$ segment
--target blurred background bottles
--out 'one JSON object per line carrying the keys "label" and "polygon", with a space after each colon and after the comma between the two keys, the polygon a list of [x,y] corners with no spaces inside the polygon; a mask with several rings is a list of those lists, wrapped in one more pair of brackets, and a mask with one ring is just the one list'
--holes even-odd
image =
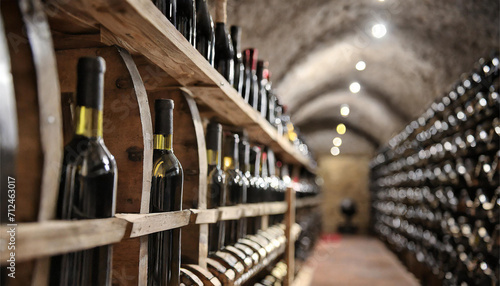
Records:
{"label": "blurred background bottles", "polygon": [[413,121],[399,134],[389,141],[389,146],[371,161],[374,222],[374,230],[398,251],[404,249],[414,254],[417,260],[424,263],[447,285],[497,285],[499,274],[499,253],[490,251],[498,248],[499,242],[492,237],[498,238],[498,220],[500,205],[499,195],[500,191],[498,174],[500,127],[499,123],[498,70],[499,59],[497,55],[488,60],[481,59],[476,70],[462,78],[451,91],[435,101],[422,116]]}

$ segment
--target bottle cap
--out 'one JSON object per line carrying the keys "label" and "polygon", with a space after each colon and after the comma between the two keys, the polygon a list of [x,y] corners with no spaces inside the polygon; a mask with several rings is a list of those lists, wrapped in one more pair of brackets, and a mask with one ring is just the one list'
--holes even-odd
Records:
{"label": "bottle cap", "polygon": [[156,99],[155,102],[155,129],[154,134],[160,134],[169,135],[173,133],[173,117],[174,101],[169,99]]}
{"label": "bottle cap", "polygon": [[84,106],[97,109],[98,110],[102,110],[103,104],[104,80],[104,74],[106,67],[104,59],[100,57],[83,57],[79,59],[77,66],[77,106]]}

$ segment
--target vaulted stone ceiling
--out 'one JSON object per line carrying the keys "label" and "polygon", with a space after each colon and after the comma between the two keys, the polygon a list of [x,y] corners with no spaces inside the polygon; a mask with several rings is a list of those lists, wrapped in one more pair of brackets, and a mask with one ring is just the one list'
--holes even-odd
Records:
{"label": "vaulted stone ceiling", "polygon": [[[243,27],[242,46],[259,48],[259,57],[269,60],[273,83],[283,101],[287,105],[292,118],[303,134],[316,155],[328,154],[332,144],[332,138],[336,136],[335,127],[338,123],[345,123],[348,132],[342,136],[341,154],[371,154],[379,146],[384,144],[410,121],[416,117],[436,98],[449,89],[460,77],[462,73],[470,71],[477,60],[499,49],[499,1],[441,0],[334,0],[228,0],[228,22]],[[371,29],[374,24],[385,24],[388,33],[380,39],[372,37]],[[349,104],[351,112],[347,118],[341,117],[339,112],[340,104]],[[360,82],[361,92],[354,94],[349,91],[349,84],[354,81]],[[355,64],[361,60],[366,62],[366,69],[362,71],[355,70]]]}

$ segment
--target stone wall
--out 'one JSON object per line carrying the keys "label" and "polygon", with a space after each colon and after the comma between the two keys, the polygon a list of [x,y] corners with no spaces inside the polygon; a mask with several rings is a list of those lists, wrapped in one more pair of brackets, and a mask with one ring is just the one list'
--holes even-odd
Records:
{"label": "stone wall", "polygon": [[341,155],[336,157],[330,156],[319,157],[318,164],[319,162],[318,174],[323,178],[324,182],[322,189],[324,200],[322,207],[323,211],[323,227],[325,233],[330,233],[337,232],[337,228],[340,223],[344,222],[344,218],[340,210],[340,204],[343,198],[351,198],[356,202],[358,211],[353,220],[354,224],[358,226],[361,233],[367,233],[369,224],[370,206],[369,181],[369,163],[372,157],[365,155]]}

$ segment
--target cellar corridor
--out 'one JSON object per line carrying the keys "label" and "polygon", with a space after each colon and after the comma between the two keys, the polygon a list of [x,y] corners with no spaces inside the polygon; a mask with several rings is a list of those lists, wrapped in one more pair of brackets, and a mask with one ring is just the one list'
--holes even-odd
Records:
{"label": "cellar corridor", "polygon": [[0,0],[0,286],[344,286],[415,286],[499,286],[500,273],[500,0],[4,0]]}
{"label": "cellar corridor", "polygon": [[303,285],[325,286],[330,285],[337,285],[342,286],[346,285],[359,286],[369,285],[380,286],[396,286],[403,285],[412,286],[419,285],[418,280],[403,266],[395,255],[382,243],[376,238],[364,236],[347,236],[335,235],[326,237],[319,241],[311,255],[303,266],[307,274],[296,279],[302,279]]}

